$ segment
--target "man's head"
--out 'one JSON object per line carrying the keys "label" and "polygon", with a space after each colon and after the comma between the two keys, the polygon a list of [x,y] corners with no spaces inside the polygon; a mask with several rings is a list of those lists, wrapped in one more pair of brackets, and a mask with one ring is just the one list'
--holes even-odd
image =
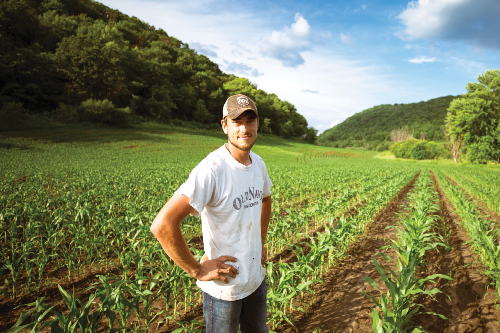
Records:
{"label": "man's head", "polygon": [[253,146],[257,137],[257,132],[259,125],[259,121],[257,109],[254,102],[249,98],[241,94],[231,96],[226,102],[223,109],[223,114],[224,118],[221,122],[224,131],[228,136],[229,143],[233,146],[244,151],[249,151]]}

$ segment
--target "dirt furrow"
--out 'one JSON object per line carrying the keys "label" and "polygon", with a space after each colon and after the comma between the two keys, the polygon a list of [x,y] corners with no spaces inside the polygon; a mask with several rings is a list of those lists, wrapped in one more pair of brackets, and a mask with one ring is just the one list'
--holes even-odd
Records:
{"label": "dirt furrow", "polygon": [[[378,290],[374,293],[374,289],[363,279],[367,275],[376,280],[380,277],[375,268],[372,261],[376,256],[382,246],[386,245],[393,234],[393,230],[385,228],[393,224],[398,212],[407,204],[406,199],[408,192],[412,189],[419,174],[417,174],[379,214],[372,221],[366,235],[362,236],[349,251],[344,261],[329,271],[315,298],[315,304],[303,315],[297,313],[295,327],[285,326],[283,332],[311,332],[318,327],[323,332],[372,332],[372,321],[370,313],[374,303],[362,294],[361,289],[377,297]],[[388,252],[389,257],[395,257],[392,253]]]}
{"label": "dirt furrow", "polygon": [[487,219],[492,220],[498,225],[496,226],[500,226],[500,215],[493,211],[489,208],[482,202],[476,198],[476,197],[469,193],[466,189],[461,186],[459,186],[455,180],[448,176],[447,177],[447,178],[452,184],[460,189],[465,193],[466,197],[472,200],[481,213],[483,217]]}
{"label": "dirt furrow", "polygon": [[[470,245],[465,243],[470,239],[465,231],[457,222],[461,222],[459,216],[453,213],[453,207],[442,190],[434,174],[432,174],[435,188],[439,194],[440,214],[444,221],[441,232],[451,247],[450,252],[445,252],[444,248],[440,248],[440,253],[434,252],[429,255],[428,261],[435,264],[428,267],[428,274],[441,273],[453,277],[453,281],[440,280],[436,286],[442,291],[434,300],[428,299],[421,302],[425,307],[425,311],[440,313],[449,319],[441,319],[436,316],[424,314],[414,317],[414,321],[422,326],[428,333],[450,333],[455,332],[466,333],[470,332],[485,333],[495,333],[500,332],[500,312],[494,305],[495,298],[491,293],[487,293],[486,287],[487,279],[478,272],[479,267],[471,252]],[[497,292],[490,288],[489,292]],[[474,260],[475,266],[471,265]]]}

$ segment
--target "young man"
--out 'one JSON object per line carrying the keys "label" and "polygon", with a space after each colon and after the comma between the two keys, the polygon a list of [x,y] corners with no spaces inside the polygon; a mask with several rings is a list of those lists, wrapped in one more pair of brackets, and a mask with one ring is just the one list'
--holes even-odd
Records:
{"label": "young man", "polygon": [[[242,94],[229,97],[223,108],[222,128],[228,137],[228,143],[208,155],[191,173],[188,179],[174,194],[161,210],[153,222],[151,230],[171,259],[184,270],[198,280],[197,285],[202,289],[204,298],[203,308],[207,332],[236,333],[239,325],[241,332],[269,332],[266,323],[266,287],[264,279],[266,271],[263,266],[267,255],[265,245],[266,235],[271,213],[270,181],[265,164],[259,156],[250,151],[256,140],[259,124],[258,111],[253,101]],[[205,255],[199,264],[192,255],[181,232],[180,224],[190,213],[198,217],[201,212],[201,218]]]}

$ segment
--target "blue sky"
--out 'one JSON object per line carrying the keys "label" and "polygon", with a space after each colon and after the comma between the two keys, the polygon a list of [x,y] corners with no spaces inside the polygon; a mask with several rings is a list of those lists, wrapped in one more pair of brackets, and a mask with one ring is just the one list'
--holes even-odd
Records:
{"label": "blue sky", "polygon": [[353,114],[376,105],[417,102],[443,96],[464,94],[467,83],[476,80],[478,75],[489,69],[500,69],[500,0],[418,0],[414,1],[378,0],[283,1],[167,0],[103,0],[102,3],[164,30],[215,62],[225,72],[248,78],[260,88],[294,104],[307,121],[321,132],[344,120]]}

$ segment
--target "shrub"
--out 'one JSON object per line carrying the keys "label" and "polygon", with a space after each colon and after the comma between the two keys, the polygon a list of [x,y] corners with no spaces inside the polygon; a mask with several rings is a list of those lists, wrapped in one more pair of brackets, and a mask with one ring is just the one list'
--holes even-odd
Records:
{"label": "shrub", "polygon": [[482,139],[480,142],[470,144],[467,150],[466,157],[467,161],[472,162],[470,163],[484,164],[488,163],[489,160],[491,160],[491,156],[493,156],[493,151],[492,153],[493,148],[488,139],[490,139],[487,137]]}
{"label": "shrub", "polygon": [[398,142],[395,143],[390,146],[390,150],[396,157],[405,158],[411,158],[410,150],[421,140],[413,139],[415,138],[411,138],[406,140]]}
{"label": "shrub", "polygon": [[391,146],[391,142],[387,141],[383,141],[377,145],[375,149],[375,150],[380,152],[383,151],[389,150],[390,146]]}
{"label": "shrub", "polygon": [[26,120],[26,116],[27,110],[23,106],[22,102],[8,102],[3,105],[0,109],[0,122],[4,127],[20,126]]}
{"label": "shrub", "polygon": [[413,145],[409,151],[410,158],[420,160],[424,159],[429,158],[430,153],[426,144],[424,141],[420,141]]}
{"label": "shrub", "polygon": [[60,102],[57,108],[53,110],[52,115],[52,119],[63,123],[71,123],[78,122],[80,118],[79,114],[77,110],[74,106],[65,104]]}
{"label": "shrub", "polygon": [[436,158],[445,154],[444,149],[438,144],[432,141],[419,140],[415,139],[409,139],[404,141],[398,142],[390,146],[391,153],[392,151],[396,157],[416,159],[418,160],[427,159],[431,159]]}
{"label": "shrub", "polygon": [[427,158],[434,159],[434,158],[443,157],[447,154],[446,153],[445,149],[443,149],[442,145],[439,144],[433,141],[429,141],[427,142],[426,143],[426,147],[429,154]]}
{"label": "shrub", "polygon": [[81,113],[84,119],[93,122],[98,122],[113,125],[125,125],[128,123],[127,118],[127,114],[131,112],[128,108],[122,109],[115,107],[113,103],[106,99],[100,100],[89,99],[83,102],[82,102],[80,107]]}

